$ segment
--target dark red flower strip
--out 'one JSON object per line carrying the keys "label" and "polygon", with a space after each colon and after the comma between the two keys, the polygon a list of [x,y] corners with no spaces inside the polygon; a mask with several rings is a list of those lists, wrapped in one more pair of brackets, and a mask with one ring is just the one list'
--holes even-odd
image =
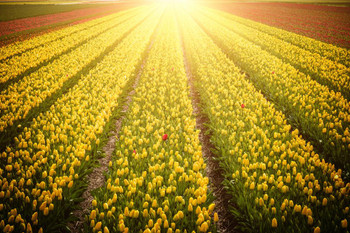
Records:
{"label": "dark red flower strip", "polygon": [[250,17],[250,18],[272,26],[278,27],[291,31],[307,36],[322,40],[323,41],[330,43],[337,42],[344,42],[346,45],[346,38],[350,38],[350,34],[341,32],[328,27],[314,25],[301,22],[298,25],[292,21],[288,20],[278,19],[279,20],[269,18],[263,20],[261,16],[257,15],[254,16],[256,17]]}
{"label": "dark red flower strip", "polygon": [[211,6],[234,14],[243,17],[266,24],[277,27],[310,37],[326,42],[349,48],[350,48],[350,7],[344,7],[324,6],[309,4],[279,3],[222,3],[221,5],[217,4]]}
{"label": "dark red flower strip", "polygon": [[[304,15],[289,14],[280,10],[278,11],[282,14],[277,18],[285,22],[292,22],[296,25],[299,26],[308,27],[312,26],[313,27],[315,26],[321,29],[326,28],[331,31],[335,32],[339,32],[339,29],[340,31],[349,33],[350,28],[350,24],[349,27],[346,22],[340,22],[331,17],[325,18],[318,18],[318,14],[317,16],[316,14],[314,18],[306,17],[305,15],[309,16],[310,13],[302,14]],[[267,13],[263,11],[254,11],[256,12],[251,12],[252,17],[254,14],[256,17],[260,17],[263,15],[267,17],[267,19],[274,20],[276,20],[276,17],[272,17]]]}
{"label": "dark red flower strip", "polygon": [[[71,20],[83,17],[85,16],[94,15],[108,11],[112,11],[111,6],[102,6],[97,8],[88,8],[76,10],[68,12],[59,13],[34,17],[15,20],[3,22],[0,22],[0,36],[8,35],[13,33],[36,28],[52,24]],[[77,23],[86,21],[88,19],[84,19],[77,22]],[[119,8],[116,4],[115,9]]]}
{"label": "dark red flower strip", "polygon": [[118,8],[113,8],[108,11],[80,17],[75,20],[68,20],[61,22],[59,22],[59,25],[52,24],[50,25],[42,26],[43,28],[40,27],[23,31],[13,34],[5,35],[4,37],[6,38],[1,38],[0,41],[0,47],[2,47],[15,42],[17,41],[21,41],[25,40],[51,32],[57,30],[62,29],[66,27],[71,26],[89,21],[98,18],[102,17],[115,13],[119,11],[125,10],[132,7],[134,5],[130,4],[119,4]]}
{"label": "dark red flower strip", "polygon": [[17,35],[17,33],[15,34],[6,36],[6,38],[0,40],[0,47],[2,47],[15,42],[17,41],[21,41],[25,40],[48,33],[53,31],[62,29],[66,27],[71,26],[82,23],[101,17],[114,13],[115,12],[108,12],[104,13],[90,16],[88,16],[85,18],[75,21],[69,23],[65,23],[62,25],[55,26],[44,29],[38,31],[34,31],[34,32],[30,30],[22,32],[19,32],[22,34]]}
{"label": "dark red flower strip", "polygon": [[[248,9],[250,14],[255,12],[261,14],[274,15],[279,17],[277,18],[290,18],[298,23],[299,19],[295,17],[301,17],[304,19],[299,22],[312,22],[314,23],[323,22],[323,24],[333,24],[336,28],[343,27],[347,27],[343,29],[349,29],[350,23],[348,20],[350,16],[349,8],[348,8],[342,12],[333,12],[329,9],[337,8],[341,8],[338,7],[321,6],[317,8],[319,10],[313,10],[311,9],[316,8],[311,5],[300,4],[276,3],[257,3],[253,4],[243,3],[239,3],[233,5],[230,9],[226,6],[226,10],[234,10],[237,12],[239,11],[244,14]],[[306,6],[310,9],[305,10]]]}

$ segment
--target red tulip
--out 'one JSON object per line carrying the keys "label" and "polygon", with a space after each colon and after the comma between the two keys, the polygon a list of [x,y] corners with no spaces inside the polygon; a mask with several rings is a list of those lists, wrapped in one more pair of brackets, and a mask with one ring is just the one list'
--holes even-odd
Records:
{"label": "red tulip", "polygon": [[136,152],[137,151],[133,150],[133,153],[136,154]]}
{"label": "red tulip", "polygon": [[246,107],[245,106],[244,104],[241,104],[241,107],[242,109]]}
{"label": "red tulip", "polygon": [[272,71],[272,75],[273,74],[276,72]]}
{"label": "red tulip", "polygon": [[163,141],[167,140],[168,136],[169,135],[165,134],[162,136]]}

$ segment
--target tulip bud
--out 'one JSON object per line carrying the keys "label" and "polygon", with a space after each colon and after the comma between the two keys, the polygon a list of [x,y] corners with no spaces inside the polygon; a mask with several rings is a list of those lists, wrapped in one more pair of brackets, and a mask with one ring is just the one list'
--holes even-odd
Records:
{"label": "tulip bud", "polygon": [[342,228],[347,228],[348,223],[347,225],[347,219],[345,219],[341,221],[341,224]]}
{"label": "tulip bud", "polygon": [[98,232],[100,230],[102,226],[102,221],[101,223],[100,221],[96,223],[95,228]]}
{"label": "tulip bud", "polygon": [[314,229],[314,233],[320,233],[321,231],[319,227],[317,227]]}
{"label": "tulip bud", "polygon": [[219,218],[217,213],[215,211],[214,216],[214,222],[218,222]]}
{"label": "tulip bud", "polygon": [[92,206],[95,207],[97,206],[97,201],[95,200],[92,201]]}
{"label": "tulip bud", "polygon": [[272,221],[272,227],[275,228],[277,227],[277,222],[276,218],[273,218]]}

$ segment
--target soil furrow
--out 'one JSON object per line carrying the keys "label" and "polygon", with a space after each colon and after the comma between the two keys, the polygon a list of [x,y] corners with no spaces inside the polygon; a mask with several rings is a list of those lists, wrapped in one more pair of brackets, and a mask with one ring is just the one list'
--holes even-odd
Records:
{"label": "soil furrow", "polygon": [[[116,141],[119,140],[119,134],[125,115],[128,110],[134,94],[145,65],[147,61],[147,55],[154,42],[153,37],[145,53],[146,55],[140,66],[140,67],[134,80],[130,82],[133,84],[128,89],[127,95],[121,98],[121,102],[124,103],[119,114],[120,116],[113,125],[112,129],[109,133],[108,141],[102,149],[102,152],[105,156],[99,159],[98,162],[99,166],[94,169],[87,177],[88,185],[87,189],[82,196],[83,200],[80,204],[78,209],[73,212],[73,215],[78,219],[75,223],[71,223],[69,227],[72,233],[79,233],[83,231],[84,224],[85,220],[84,218],[89,212],[92,206],[91,204],[93,199],[92,192],[98,188],[102,187],[106,180],[105,178],[105,174],[108,170],[108,166],[110,161],[112,161],[112,156],[116,146]],[[158,30],[156,29],[155,35]]]}
{"label": "soil furrow", "polygon": [[188,82],[190,89],[190,94],[192,102],[193,109],[193,113],[196,118],[196,128],[200,130],[199,139],[202,145],[202,152],[203,156],[207,161],[206,173],[210,180],[211,188],[215,197],[216,210],[219,216],[218,227],[220,232],[224,233],[237,232],[233,230],[237,223],[233,216],[230,213],[228,208],[230,201],[232,197],[224,188],[223,184],[224,178],[223,174],[224,172],[220,166],[217,157],[213,152],[215,150],[215,146],[210,142],[211,134],[206,124],[210,122],[209,121],[208,117],[202,112],[201,107],[201,103],[200,96],[198,92],[195,87],[195,79],[191,71],[191,67],[187,61],[184,45],[182,40],[182,48],[184,60],[185,71],[188,78]]}

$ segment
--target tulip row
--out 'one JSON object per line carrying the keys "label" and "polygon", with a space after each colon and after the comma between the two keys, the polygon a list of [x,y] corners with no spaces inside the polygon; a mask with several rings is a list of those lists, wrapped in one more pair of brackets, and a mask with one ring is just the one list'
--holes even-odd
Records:
{"label": "tulip row", "polygon": [[104,22],[77,32],[65,37],[40,46],[16,56],[10,57],[9,59],[5,60],[0,63],[0,84],[5,83],[9,80],[13,79],[31,69],[38,66],[55,57],[65,53],[74,48],[85,43],[91,39],[110,29],[114,28],[126,20],[138,14],[138,10],[133,10],[125,14],[117,13],[117,18],[112,18]]}
{"label": "tulip row", "polygon": [[169,10],[165,14],[154,40],[153,46],[150,51],[127,115],[120,132],[120,137],[116,144],[116,151],[113,159],[110,163],[106,185],[97,192],[92,202],[93,208],[89,216],[90,228],[92,232],[215,232],[215,221],[219,221],[217,214],[213,212],[215,206],[210,200],[208,190],[208,178],[204,175],[205,163],[203,159],[199,139],[199,131],[195,129],[196,122],[191,103],[180,44],[179,33],[174,14]]}
{"label": "tulip row", "polygon": [[[2,49],[0,56],[0,60],[3,60],[7,58],[24,52],[31,49],[50,43],[57,40],[61,40],[66,37],[75,35],[73,34],[90,28],[100,24],[117,18],[128,13],[136,11],[135,7],[133,9],[117,13],[104,17],[96,19],[80,24],[69,27],[66,27],[60,30],[59,30],[44,34],[40,36],[34,37],[24,41],[18,41],[4,47]],[[82,39],[83,38],[75,37],[78,39]],[[139,8],[136,9],[139,10]]]}
{"label": "tulip row", "polygon": [[[7,127],[12,126],[16,120],[20,122],[27,117],[31,110],[43,103],[47,98],[53,95],[63,87],[67,81],[69,81],[75,76],[79,74],[84,67],[88,66],[92,61],[105,52],[106,48],[112,45],[119,40],[134,27],[140,23],[150,12],[150,8],[142,12],[123,23],[113,27],[109,30],[88,41],[71,52],[61,56],[49,64],[32,73],[21,80],[11,85],[0,94],[0,132],[6,132]],[[114,19],[107,23],[108,27],[115,24]],[[128,12],[125,17],[130,17]]]}
{"label": "tulip row", "polygon": [[[225,180],[224,184],[232,196],[236,207],[232,207],[232,212],[239,222],[242,229],[249,232],[344,232],[348,231],[347,220],[349,216],[349,199],[350,184],[343,181],[341,177],[341,170],[336,171],[333,165],[321,160],[313,150],[312,145],[298,136],[298,130],[291,131],[291,126],[286,123],[285,116],[274,108],[273,104],[267,101],[261,93],[247,80],[245,76],[198,25],[187,14],[179,12],[180,23],[186,51],[203,105],[203,112],[209,117],[209,126],[212,132],[212,142],[216,146],[220,164],[224,171]],[[216,32],[221,36],[220,27],[216,27]],[[204,26],[209,22],[203,21]]]}
{"label": "tulip row", "polygon": [[255,44],[245,39],[210,19],[195,12],[194,16],[203,28],[231,58],[235,62],[241,66],[249,75],[249,77],[259,89],[263,91],[267,97],[274,101],[283,111],[287,113],[291,120],[302,130],[302,134],[307,134],[317,147],[331,161],[341,168],[345,168],[346,173],[350,172],[350,161],[347,155],[350,155],[350,103],[339,93],[335,93],[327,88],[278,58],[265,51]]}
{"label": "tulip row", "polygon": [[[96,155],[96,149],[99,143],[99,139],[114,110],[118,107],[118,100],[131,79],[135,74],[136,68],[142,58],[142,54],[146,47],[163,11],[159,9],[153,13],[133,31],[93,69],[86,75],[81,78],[77,84],[51,106],[50,110],[35,118],[29,128],[24,129],[23,133],[16,138],[16,143],[13,147],[9,147],[1,153],[0,164],[0,230],[6,232],[15,231],[38,232],[57,232],[65,222],[64,215],[70,213],[72,206],[80,197],[82,190],[85,184],[84,177],[91,167]],[[150,7],[145,8],[145,13],[150,11]]]}
{"label": "tulip row", "polygon": [[309,51],[318,54],[322,57],[329,59],[342,64],[346,66],[346,67],[350,67],[350,50],[330,44],[311,38],[297,34],[281,29],[274,27],[268,26],[268,25],[251,20],[247,19],[231,14],[220,11],[209,9],[205,9],[214,13],[216,13],[229,19],[268,34],[275,37]]}
{"label": "tulip row", "polygon": [[280,58],[284,61],[287,62],[296,68],[307,74],[320,83],[326,85],[332,90],[341,92],[345,98],[350,99],[350,67],[346,67],[345,65],[341,64],[320,55],[320,54],[309,51],[294,45],[288,42],[270,35],[269,34],[232,20],[226,18],[218,12],[213,13],[208,11],[204,11],[206,15],[213,20],[218,22],[225,27],[262,48],[275,56]]}

